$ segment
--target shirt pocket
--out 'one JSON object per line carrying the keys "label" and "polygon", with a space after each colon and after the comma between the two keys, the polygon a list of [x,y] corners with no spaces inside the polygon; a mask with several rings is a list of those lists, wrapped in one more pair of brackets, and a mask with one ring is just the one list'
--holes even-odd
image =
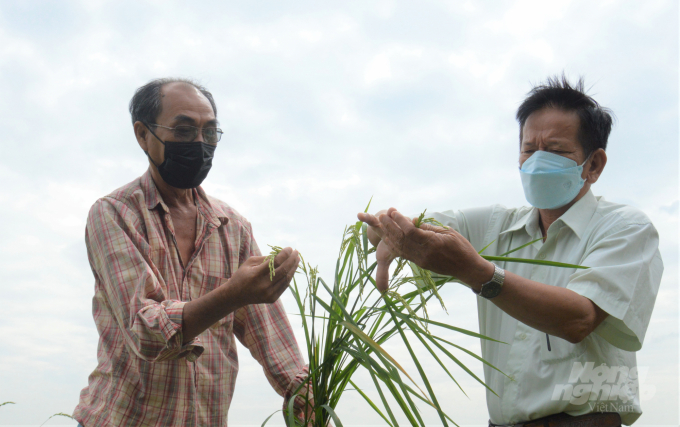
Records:
{"label": "shirt pocket", "polygon": [[559,337],[542,333],[541,346],[541,359],[545,362],[552,363],[556,363],[573,359],[580,357],[586,350],[585,340],[575,344],[570,343],[570,342]]}

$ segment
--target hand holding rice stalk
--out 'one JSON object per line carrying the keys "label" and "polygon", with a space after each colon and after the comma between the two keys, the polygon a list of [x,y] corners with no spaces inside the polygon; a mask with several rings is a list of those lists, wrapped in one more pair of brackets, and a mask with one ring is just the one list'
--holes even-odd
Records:
{"label": "hand holding rice stalk", "polygon": [[581,268],[585,267],[551,261],[516,258],[512,258],[507,255],[534,243],[540,239],[528,243],[498,256],[481,255],[485,248],[478,253],[464,237],[454,230],[444,226],[433,218],[425,218],[425,211],[418,218],[410,219],[402,215],[393,207],[386,211],[382,211],[376,216],[365,213],[358,214],[360,220],[370,225],[369,237],[377,249],[378,268],[376,276],[378,289],[383,292],[388,289],[389,266],[396,257],[410,260],[416,275],[422,276],[424,282],[429,283],[430,270],[449,277],[449,281],[458,281],[469,286],[488,282],[493,272],[493,266],[485,261],[495,261],[527,263],[558,267]]}
{"label": "hand holding rice stalk", "polygon": [[[398,426],[397,415],[405,417],[412,426],[425,426],[418,403],[433,408],[445,427],[454,421],[443,411],[422,365],[436,363],[460,389],[464,392],[443,360],[449,359],[484,386],[489,387],[460,361],[450,350],[455,347],[494,369],[498,369],[472,352],[435,334],[430,328],[440,328],[487,340],[497,341],[483,335],[429,319],[425,306],[434,295],[444,307],[444,303],[438,294],[438,289],[453,278],[435,280],[429,271],[416,266],[411,276],[403,272],[408,261],[397,257],[397,266],[391,278],[387,277],[384,289],[378,290],[375,275],[378,262],[369,260],[377,250],[368,245],[367,226],[360,221],[345,228],[332,284],[327,284],[318,274],[318,270],[302,260],[297,271],[304,275],[307,282],[303,293],[295,278],[290,288],[298,306],[304,332],[309,363],[309,376],[294,392],[284,413],[288,426],[326,427],[331,420],[338,427],[343,425],[335,409],[345,391],[356,391],[379,416],[391,427]],[[396,337],[408,352],[419,375],[411,375],[382,347],[387,341]],[[370,392],[360,389],[351,378],[360,367],[368,373],[375,389]],[[300,420],[293,415],[293,404],[298,395],[310,410]],[[505,257],[514,249],[500,257],[485,257],[492,260],[546,264],[538,261]],[[433,360],[422,362],[416,355],[416,344],[425,348]],[[423,215],[413,224],[438,224]],[[281,250],[277,247],[272,247],[270,260]],[[553,263],[561,267],[584,268],[579,266]]]}

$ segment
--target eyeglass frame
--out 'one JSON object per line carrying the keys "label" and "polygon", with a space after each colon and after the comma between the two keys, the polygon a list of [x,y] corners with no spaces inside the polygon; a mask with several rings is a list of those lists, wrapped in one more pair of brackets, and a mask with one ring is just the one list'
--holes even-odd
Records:
{"label": "eyeglass frame", "polygon": [[[156,124],[144,124],[147,126],[160,127],[166,129],[174,131],[178,128],[191,128],[195,130],[195,133],[191,141],[181,141],[179,142],[188,143],[193,142],[198,136],[199,130],[200,130],[205,143],[217,145],[221,138],[224,133],[221,128],[213,127],[215,128],[209,127],[207,128],[188,125],[179,125],[174,127],[170,127],[162,125]],[[217,138],[216,142],[211,142],[207,141],[206,135],[204,133],[204,129],[215,129],[215,131]]]}

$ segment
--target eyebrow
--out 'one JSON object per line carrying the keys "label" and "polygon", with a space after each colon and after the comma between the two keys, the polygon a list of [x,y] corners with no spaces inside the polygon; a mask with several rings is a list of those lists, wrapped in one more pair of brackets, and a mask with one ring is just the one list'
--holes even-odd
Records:
{"label": "eyebrow", "polygon": [[[564,141],[556,140],[549,140],[543,142],[549,147],[562,147],[565,143]],[[520,144],[522,146],[534,146],[539,144],[535,141],[533,140],[529,141],[521,141]]]}
{"label": "eyebrow", "polygon": [[[181,114],[176,116],[175,116],[173,120],[173,124],[176,125],[183,123],[188,124],[195,126],[197,124],[195,120],[192,118],[188,116]],[[219,121],[216,120],[218,119],[214,119],[207,122],[205,127],[214,127],[219,126]]]}

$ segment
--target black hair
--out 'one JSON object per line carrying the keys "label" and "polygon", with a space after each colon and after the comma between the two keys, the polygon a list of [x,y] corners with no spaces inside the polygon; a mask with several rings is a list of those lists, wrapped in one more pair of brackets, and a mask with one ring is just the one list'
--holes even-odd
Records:
{"label": "black hair", "polygon": [[592,97],[586,94],[583,77],[580,77],[576,85],[571,85],[564,74],[560,76],[549,77],[545,83],[534,86],[517,110],[516,117],[520,125],[520,143],[521,145],[523,127],[530,114],[545,108],[554,108],[568,112],[575,112],[579,119],[578,139],[586,157],[599,148],[606,150],[608,139],[613,123],[613,113],[608,109],[599,105]]}
{"label": "black hair", "polygon": [[159,78],[151,81],[136,90],[129,104],[129,109],[133,125],[137,120],[147,124],[155,124],[157,118],[161,112],[161,90],[164,85],[178,82],[187,84],[193,86],[198,90],[207,98],[211,105],[216,118],[217,116],[217,108],[212,94],[204,87],[191,79],[179,78]]}

